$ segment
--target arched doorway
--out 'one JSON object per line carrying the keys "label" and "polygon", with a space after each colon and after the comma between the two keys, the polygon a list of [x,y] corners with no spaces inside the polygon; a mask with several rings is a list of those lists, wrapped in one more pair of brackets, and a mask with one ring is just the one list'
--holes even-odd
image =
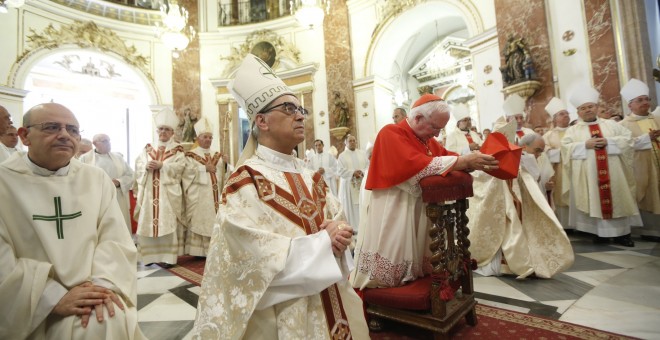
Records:
{"label": "arched doorway", "polygon": [[[460,2],[449,0],[424,1],[412,7],[404,7],[402,11],[384,19],[377,27],[366,56],[364,72],[364,78],[373,77],[377,79],[382,79],[389,84],[379,86],[387,89],[391,92],[385,93],[374,88],[374,101],[377,105],[381,105],[376,111],[375,119],[376,131],[386,124],[391,123],[391,117],[392,109],[396,106],[408,107],[419,95],[416,90],[420,85],[424,85],[413,76],[413,70],[423,64],[430,54],[437,50],[446,38],[456,38],[462,41],[483,32],[483,23],[478,10],[469,2]],[[394,96],[408,98],[403,104],[395,103]],[[360,126],[361,131],[370,131],[372,127],[368,126]],[[388,101],[389,108],[383,106],[383,101]]]}
{"label": "arched doorway", "polygon": [[77,117],[81,126],[82,136],[91,140],[94,135],[100,133],[108,134],[112,141],[113,151],[121,152],[131,165],[144,145],[152,141],[153,130],[150,106],[154,104],[151,86],[143,80],[144,76],[138,73],[134,68],[115,56],[94,51],[90,49],[59,49],[33,60],[26,73],[22,87],[29,92],[24,101],[25,110],[40,103],[52,101],[63,104],[72,110]]}

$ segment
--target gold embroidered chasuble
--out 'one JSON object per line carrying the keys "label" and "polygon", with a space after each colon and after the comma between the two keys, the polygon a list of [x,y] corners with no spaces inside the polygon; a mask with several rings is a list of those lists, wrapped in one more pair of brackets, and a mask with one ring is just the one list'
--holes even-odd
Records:
{"label": "gold embroidered chasuble", "polygon": [[[212,152],[198,147],[186,153],[186,165],[182,181],[184,193],[184,212],[186,225],[193,233],[207,237],[211,236],[216,214],[220,204],[222,188],[224,184],[223,177],[224,162],[222,160],[222,155],[218,152]],[[216,167],[216,171],[211,173],[206,170],[205,164],[210,164]]]}
{"label": "gold embroidered chasuble", "polygon": [[[185,164],[184,148],[176,142],[168,142],[163,150],[148,143],[136,161],[136,179],[138,186],[137,201],[134,216],[138,224],[137,233],[140,236],[156,238],[176,232],[179,223],[183,223],[182,210],[182,201],[183,193],[181,183],[182,176]],[[146,163],[153,160],[161,161],[163,165],[160,169],[153,171],[146,171]]]}
{"label": "gold embroidered chasuble", "polygon": [[636,182],[636,197],[640,210],[648,211],[653,214],[660,214],[660,142],[656,141],[651,141],[648,135],[649,129],[660,129],[660,118],[653,115],[646,116],[638,116],[631,114],[624,119],[620,124],[630,130],[633,138],[635,142],[634,147],[634,158],[633,165],[634,175]]}
{"label": "gold embroidered chasuble", "polygon": [[[194,330],[194,339],[220,338],[225,339],[348,339],[349,334],[355,339],[368,339],[368,333],[360,299],[344,280],[349,271],[347,255],[338,260],[332,255],[329,242],[305,255],[296,252],[293,245],[300,239],[328,237],[318,227],[324,219],[341,219],[344,215],[336,198],[329,193],[321,175],[304,168],[301,160],[294,160],[298,171],[290,172],[261,158],[264,148],[260,145],[256,155],[249,159],[231,175],[226,184],[211,241]],[[304,279],[284,280],[282,274],[294,270],[297,265],[313,267],[295,275],[308,277]],[[337,275],[329,281],[327,272],[336,271]]]}
{"label": "gold embroidered chasuble", "polygon": [[[585,141],[591,138],[588,124],[580,120],[577,124],[567,129],[562,140],[561,158],[563,163],[562,180],[562,198],[565,202],[569,202],[569,192],[573,192],[575,208],[591,217],[602,218],[599,190],[597,181],[596,156],[594,150],[584,148]],[[608,167],[613,203],[613,218],[625,217],[639,214],[634,196],[636,186],[632,171],[633,151],[632,147],[633,143],[630,131],[614,121],[597,119],[602,134],[608,141]]]}
{"label": "gold embroidered chasuble", "polygon": [[[573,250],[569,240],[547,201],[545,193],[541,191],[536,180],[524,167],[520,169],[518,178],[508,181],[498,179],[477,170],[473,174],[474,180],[473,185],[474,195],[470,200],[470,207],[467,212],[469,220],[468,226],[470,230],[471,252],[480,267],[488,266],[501,250],[510,272],[523,278],[533,273],[542,278],[549,278],[569,268],[574,260]],[[520,211],[515,207],[513,194],[520,202]]]}

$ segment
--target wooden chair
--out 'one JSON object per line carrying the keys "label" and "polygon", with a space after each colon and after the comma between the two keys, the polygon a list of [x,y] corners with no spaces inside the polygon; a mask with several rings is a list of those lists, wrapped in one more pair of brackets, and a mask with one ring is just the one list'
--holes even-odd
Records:
{"label": "wooden chair", "polygon": [[463,171],[453,171],[445,177],[435,176],[425,178],[419,183],[422,189],[424,202],[428,203],[426,214],[433,224],[429,231],[431,256],[430,261],[433,267],[432,275],[411,282],[401,287],[364,289],[364,299],[369,317],[369,328],[374,331],[382,330],[384,318],[432,331],[436,340],[441,339],[448,339],[448,334],[452,327],[464,316],[469,325],[473,326],[477,324],[473,286],[472,271],[477,265],[470,257],[466,211],[468,207],[468,197],[472,196],[472,177]]}

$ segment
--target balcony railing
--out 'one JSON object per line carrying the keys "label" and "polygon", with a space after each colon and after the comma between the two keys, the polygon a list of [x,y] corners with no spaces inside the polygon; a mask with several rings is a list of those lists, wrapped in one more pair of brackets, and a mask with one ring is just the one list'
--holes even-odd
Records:
{"label": "balcony railing", "polygon": [[218,20],[218,26],[227,26],[248,24],[261,22],[275,19],[291,15],[288,1],[284,0],[246,0],[242,1],[230,0],[218,0],[219,7]]}

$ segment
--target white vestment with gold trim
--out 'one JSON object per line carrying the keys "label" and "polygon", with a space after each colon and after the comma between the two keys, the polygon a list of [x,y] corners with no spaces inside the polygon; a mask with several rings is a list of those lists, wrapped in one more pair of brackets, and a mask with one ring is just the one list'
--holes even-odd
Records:
{"label": "white vestment with gold trim", "polygon": [[[569,203],[569,225],[573,226],[578,230],[604,237],[613,237],[626,235],[631,232],[630,226],[638,226],[642,224],[635,198],[636,186],[632,167],[633,155],[631,131],[612,120],[603,120],[599,118],[593,122],[587,123],[581,120],[566,130],[562,143],[561,155],[563,164],[562,195],[563,200]],[[607,139],[608,170],[609,174],[613,211],[611,219],[603,219],[596,161],[596,155],[594,149],[586,149],[585,142],[592,137],[588,125],[598,124],[602,136]]]}
{"label": "white vestment with gold trim", "polygon": [[[181,183],[185,162],[183,148],[177,143],[171,141],[162,145],[165,149],[163,154],[157,156],[158,146],[151,148],[148,144],[136,160],[136,180],[138,187],[134,217],[137,221],[138,249],[143,263],[153,263],[162,262],[176,265],[177,255],[183,255],[185,238],[182,213],[183,203],[183,192]],[[162,163],[162,167],[157,171],[148,171],[146,167],[148,162],[158,158]]]}
{"label": "white vestment with gold trim", "polygon": [[[353,265],[349,250],[340,258],[333,257],[329,235],[323,231],[307,234],[300,224],[318,217],[318,210],[308,219],[304,207],[309,207],[310,200],[293,201],[287,198],[293,196],[294,190],[302,190],[303,185],[309,193],[316,189],[312,171],[304,168],[303,162],[289,155],[279,153],[260,145],[253,156],[234,172],[226,184],[213,233],[204,275],[193,334],[193,339],[330,339],[330,331],[319,292],[335,285],[342,301],[353,339],[369,339],[361,301],[345,279]],[[328,193],[320,219],[343,219],[343,213],[335,197]],[[287,179],[285,172],[302,179],[301,187],[292,188]],[[323,183],[324,193],[328,188]]]}

